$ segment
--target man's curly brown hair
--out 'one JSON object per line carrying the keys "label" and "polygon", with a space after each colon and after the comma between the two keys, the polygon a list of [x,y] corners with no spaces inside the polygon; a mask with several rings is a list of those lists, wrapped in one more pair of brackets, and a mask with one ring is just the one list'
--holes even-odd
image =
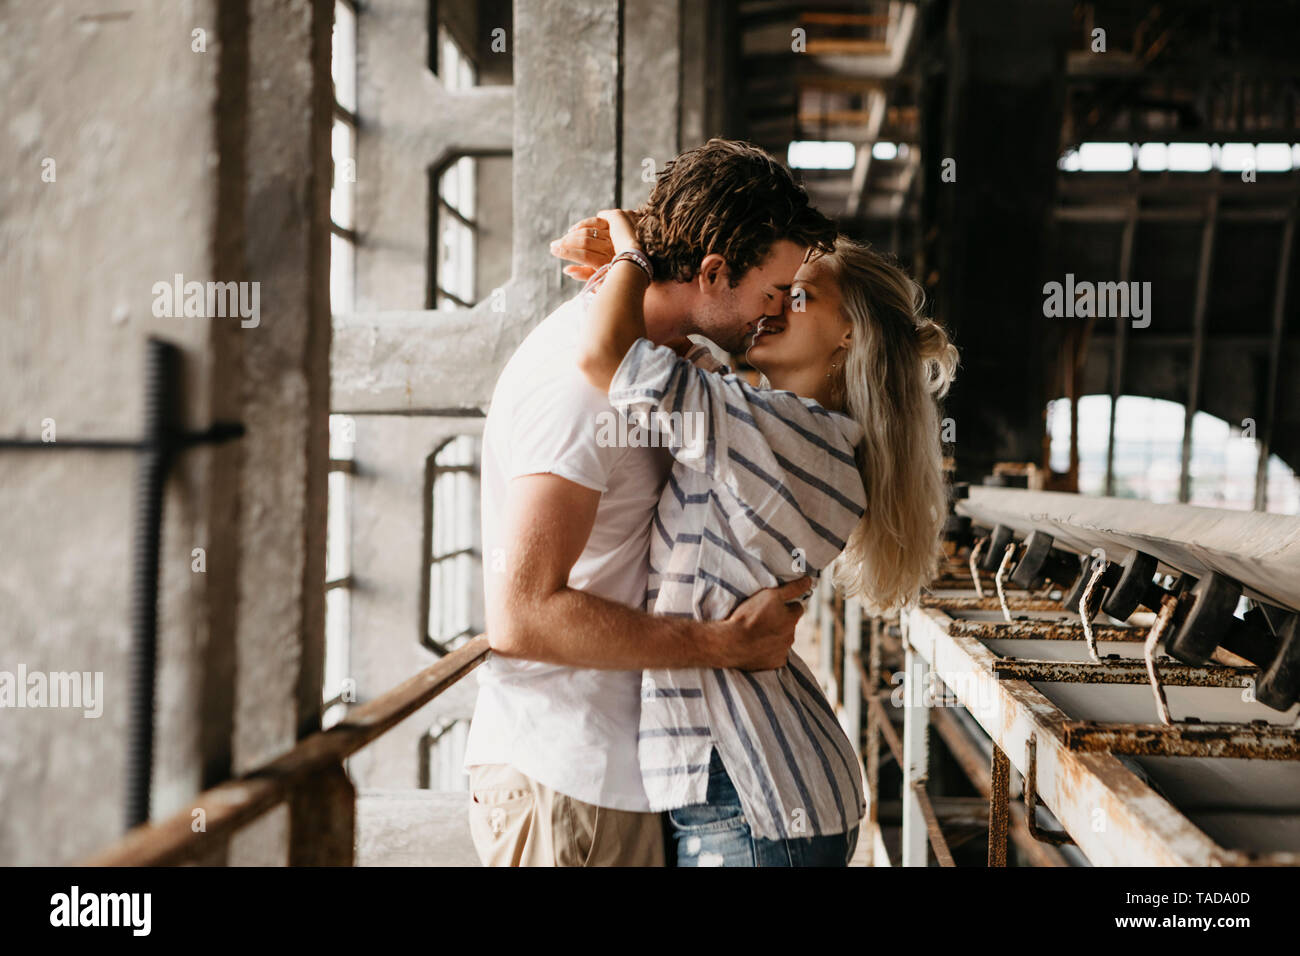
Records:
{"label": "man's curly brown hair", "polygon": [[647,202],[638,210],[637,230],[640,242],[651,261],[656,279],[686,282],[695,278],[704,257],[714,252],[725,258],[733,288],[749,269],[763,262],[775,242],[785,239],[822,253],[832,250],[837,232],[834,222],[811,206],[806,190],[796,182],[789,170],[766,152],[750,143],[714,138],[701,146],[684,152],[663,167]]}

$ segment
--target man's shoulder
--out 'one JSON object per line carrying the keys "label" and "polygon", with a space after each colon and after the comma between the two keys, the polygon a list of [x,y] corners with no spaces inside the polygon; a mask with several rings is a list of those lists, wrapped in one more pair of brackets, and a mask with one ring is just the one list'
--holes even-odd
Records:
{"label": "man's shoulder", "polygon": [[529,330],[506,363],[506,368],[529,367],[554,363],[558,353],[562,352],[572,357],[577,344],[580,330],[581,303],[576,295],[561,303]]}
{"label": "man's shoulder", "polygon": [[597,408],[608,407],[608,398],[602,391],[590,385],[577,369],[576,352],[580,331],[578,323],[582,304],[576,295],[562,303],[528,333],[504,367],[494,393],[491,410],[505,403],[516,407],[534,401],[546,402],[563,400],[566,404]]}
{"label": "man's shoulder", "polygon": [[579,329],[579,321],[585,309],[584,293],[579,293],[558,304],[554,309],[538,322],[528,335],[528,339],[536,338],[547,342],[558,339],[576,339]]}

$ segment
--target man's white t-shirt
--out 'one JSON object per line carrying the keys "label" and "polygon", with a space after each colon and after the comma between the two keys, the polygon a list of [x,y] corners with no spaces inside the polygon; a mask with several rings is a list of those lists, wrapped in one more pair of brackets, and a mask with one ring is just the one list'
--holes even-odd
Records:
{"label": "man's white t-shirt", "polygon": [[[582,322],[592,294],[583,293],[560,306],[528,335],[504,368],[493,395],[484,430],[481,469],[482,537],[484,577],[498,573],[508,549],[500,527],[511,478],[548,472],[602,493],[591,535],[567,582],[571,587],[636,608],[643,608],[648,569],[650,523],[672,461],[661,447],[620,447],[609,439],[619,421],[606,393],[587,383],[575,364]],[[465,755],[465,766],[506,763],[546,786],[587,803],[619,810],[649,811],[638,761],[640,671],[588,670],[493,656],[477,670],[480,688]]]}

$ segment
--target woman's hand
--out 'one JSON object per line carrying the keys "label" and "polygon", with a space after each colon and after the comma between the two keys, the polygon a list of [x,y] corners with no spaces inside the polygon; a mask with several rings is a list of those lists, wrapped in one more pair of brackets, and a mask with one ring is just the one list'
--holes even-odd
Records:
{"label": "woman's hand", "polygon": [[635,213],[622,210],[606,210],[594,217],[585,218],[571,226],[565,234],[550,244],[551,254],[573,264],[562,269],[565,274],[584,283],[598,269],[611,261],[614,255],[627,249],[640,249],[635,230]]}
{"label": "woman's hand", "polygon": [[611,209],[598,212],[598,217],[606,222],[610,238],[615,254],[630,250],[643,251],[638,240],[634,212],[618,209]]}
{"label": "woman's hand", "polygon": [[610,223],[601,217],[589,217],[576,223],[561,237],[550,243],[550,254],[573,264],[565,267],[562,272],[570,277],[584,282],[592,276],[595,271],[612,260],[615,251],[610,235]]}

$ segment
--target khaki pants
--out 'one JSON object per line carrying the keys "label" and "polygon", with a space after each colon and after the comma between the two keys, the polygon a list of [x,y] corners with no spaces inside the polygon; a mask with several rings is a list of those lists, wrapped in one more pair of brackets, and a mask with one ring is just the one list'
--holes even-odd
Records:
{"label": "khaki pants", "polygon": [[470,768],[470,829],[478,855],[485,866],[665,866],[665,838],[661,814],[624,811],[594,806],[555,791],[507,765],[478,765]]}

